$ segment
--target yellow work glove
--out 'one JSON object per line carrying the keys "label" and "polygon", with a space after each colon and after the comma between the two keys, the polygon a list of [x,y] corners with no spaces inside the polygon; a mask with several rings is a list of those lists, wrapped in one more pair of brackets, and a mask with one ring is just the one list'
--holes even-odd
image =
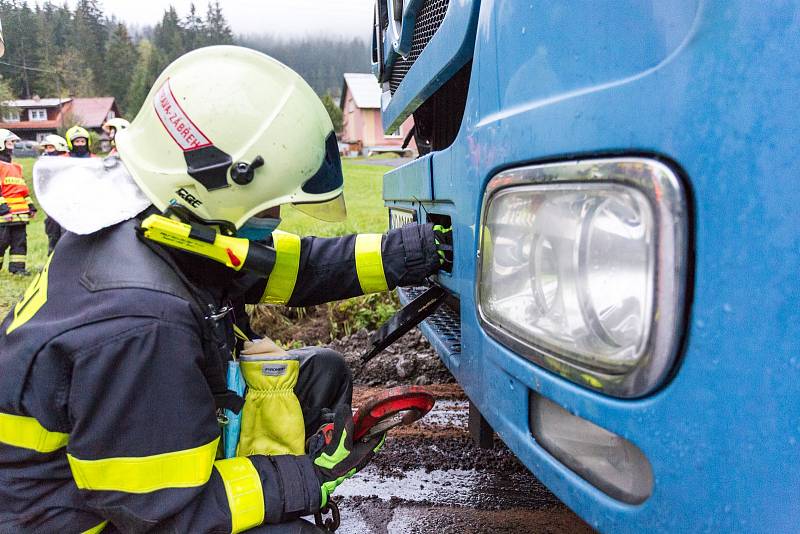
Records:
{"label": "yellow work glove", "polygon": [[239,357],[240,368],[247,387],[241,422],[241,433],[236,456],[244,456],[257,454],[272,455],[280,455],[285,454],[300,455],[304,453],[305,439],[304,420],[299,402],[293,390],[298,380],[300,362],[269,339],[262,339],[255,342],[245,342],[244,348]]}

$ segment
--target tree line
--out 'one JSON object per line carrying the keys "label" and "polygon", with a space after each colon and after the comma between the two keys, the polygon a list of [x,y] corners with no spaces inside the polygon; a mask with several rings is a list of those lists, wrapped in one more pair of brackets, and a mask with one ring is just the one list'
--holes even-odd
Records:
{"label": "tree line", "polygon": [[187,14],[179,14],[172,5],[165,9],[161,21],[153,27],[135,29],[104,13],[100,0],[79,0],[72,10],[65,4],[58,5],[47,0],[32,7],[23,0],[0,0],[0,13],[6,44],[6,55],[0,61],[0,99],[63,96],[114,96],[125,115],[131,116],[137,112],[155,79],[164,67],[185,52],[204,46],[223,44],[239,44],[265,52],[295,69],[321,95],[339,94],[342,82],[342,74],[347,71],[366,72],[369,67],[368,47],[364,41],[321,38],[282,40],[267,36],[251,35],[243,37],[234,36],[218,0],[208,3],[203,10],[192,3]]}

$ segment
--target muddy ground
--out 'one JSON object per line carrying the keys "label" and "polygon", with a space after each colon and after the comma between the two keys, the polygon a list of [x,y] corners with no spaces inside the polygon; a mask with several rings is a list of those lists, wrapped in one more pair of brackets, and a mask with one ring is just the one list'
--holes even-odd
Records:
{"label": "muddy ground", "polygon": [[297,339],[306,344],[325,344],[343,354],[354,374],[355,386],[353,404],[355,409],[372,395],[388,387],[406,384],[424,385],[438,399],[433,411],[412,426],[396,429],[391,432],[383,449],[367,468],[337,488],[335,495],[342,515],[341,526],[337,532],[350,534],[466,533],[518,534],[523,533],[592,533],[592,529],[563,504],[524,467],[498,438],[492,450],[475,447],[468,434],[468,399],[418,329],[410,332],[367,364],[362,366],[361,358],[369,344],[369,334],[366,329],[330,342],[331,332],[323,312],[312,309],[288,321],[272,318],[256,322],[256,326],[276,332],[281,339]]}
{"label": "muddy ground", "polygon": [[491,450],[480,449],[473,444],[467,431],[468,401],[419,331],[411,332],[362,369],[360,357],[367,345],[368,334],[364,331],[331,343],[332,347],[344,354],[356,376],[354,408],[385,387],[400,384],[423,384],[437,397],[437,405],[427,417],[411,426],[392,431],[384,448],[369,467],[338,488],[336,493],[342,515],[342,525],[338,532],[390,534],[413,533],[589,533],[593,530],[564,505],[521,464],[498,438]]}

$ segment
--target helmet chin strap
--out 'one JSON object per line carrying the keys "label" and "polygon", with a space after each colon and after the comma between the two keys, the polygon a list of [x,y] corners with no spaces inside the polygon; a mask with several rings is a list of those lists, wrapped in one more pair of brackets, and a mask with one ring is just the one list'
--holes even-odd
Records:
{"label": "helmet chin strap", "polygon": [[196,224],[208,227],[217,227],[220,233],[226,236],[234,236],[236,233],[236,228],[234,224],[228,221],[211,219],[204,219],[184,206],[179,204],[171,204],[164,212],[164,217],[169,217],[173,216],[180,220],[189,224]]}

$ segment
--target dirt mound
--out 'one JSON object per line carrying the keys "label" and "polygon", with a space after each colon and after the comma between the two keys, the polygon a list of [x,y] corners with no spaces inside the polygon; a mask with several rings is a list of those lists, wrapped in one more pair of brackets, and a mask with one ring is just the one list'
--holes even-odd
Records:
{"label": "dirt mound", "polygon": [[426,385],[436,383],[453,383],[454,379],[420,331],[415,329],[404,336],[365,365],[362,365],[361,356],[368,350],[370,334],[365,328],[353,334],[333,341],[328,346],[343,354],[354,374],[355,383],[371,386],[379,385],[389,387],[401,384]]}

